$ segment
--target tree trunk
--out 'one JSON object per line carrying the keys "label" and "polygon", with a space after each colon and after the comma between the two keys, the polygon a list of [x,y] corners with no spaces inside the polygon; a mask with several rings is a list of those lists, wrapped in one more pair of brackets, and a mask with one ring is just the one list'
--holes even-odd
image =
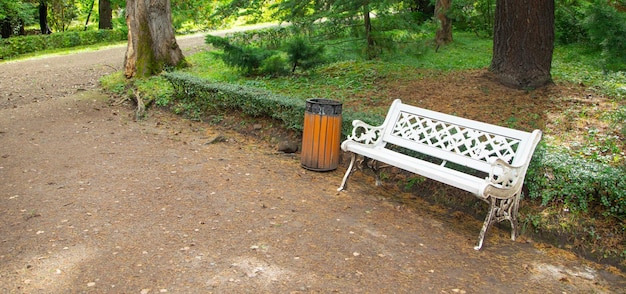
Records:
{"label": "tree trunk", "polygon": [[447,44],[453,41],[452,34],[452,23],[450,19],[446,15],[447,11],[450,7],[451,3],[451,0],[437,0],[435,6],[436,16],[441,26],[437,30],[435,39],[437,51],[440,46]]}
{"label": "tree trunk", "polygon": [[40,1],[39,8],[39,22],[40,26],[41,34],[51,34],[52,32],[48,24],[48,20],[47,15],[48,17],[48,12],[47,3],[44,1]]}
{"label": "tree trunk", "polygon": [[99,29],[112,29],[112,11],[111,4],[110,0],[99,0]]}
{"label": "tree trunk", "polygon": [[128,27],[128,44],[125,59],[125,75],[127,78],[138,77],[146,77],[160,73],[163,69],[187,65],[181,50],[176,41],[171,20],[170,0],[127,0],[126,22]]}
{"label": "tree trunk", "polygon": [[89,12],[87,17],[86,20],[84,27],[84,31],[86,31],[88,27],[88,22],[89,24],[90,19],[93,9],[94,3],[95,5],[95,0],[92,0],[92,2],[90,6]]}
{"label": "tree trunk", "polygon": [[1,37],[5,39],[11,37],[13,30],[11,22],[9,18],[3,19],[5,20],[0,21],[0,33]]}
{"label": "tree trunk", "polygon": [[504,85],[520,89],[541,87],[552,81],[550,72],[554,42],[554,11],[555,7],[554,0],[519,0],[513,1],[497,0],[494,26],[493,55],[490,69]]}
{"label": "tree trunk", "polygon": [[368,2],[363,3],[364,26],[366,41],[366,51],[367,59],[372,59],[376,56],[375,47],[375,43],[374,39],[372,35],[372,26],[370,13],[369,4]]}

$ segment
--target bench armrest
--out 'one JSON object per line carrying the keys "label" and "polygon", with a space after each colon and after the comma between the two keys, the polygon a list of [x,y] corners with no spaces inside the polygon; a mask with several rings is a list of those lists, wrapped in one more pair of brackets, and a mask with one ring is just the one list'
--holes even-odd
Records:
{"label": "bench armrest", "polygon": [[381,126],[372,126],[360,120],[354,120],[352,123],[353,127],[352,132],[347,138],[349,140],[364,144],[376,144],[382,137],[381,131],[382,133],[383,127]]}
{"label": "bench armrest", "polygon": [[486,180],[489,184],[484,188],[483,197],[491,196],[497,198],[504,199],[512,197],[518,192],[523,183],[524,175],[520,174],[523,170],[521,166],[514,166],[499,158],[493,157],[488,159],[488,161],[492,166],[490,173]]}

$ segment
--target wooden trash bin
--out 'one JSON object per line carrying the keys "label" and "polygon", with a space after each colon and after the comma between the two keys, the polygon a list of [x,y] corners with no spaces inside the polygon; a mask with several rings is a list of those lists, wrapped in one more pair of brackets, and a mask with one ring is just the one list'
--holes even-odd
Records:
{"label": "wooden trash bin", "polygon": [[304,124],[301,154],[301,164],[304,168],[315,171],[328,171],[336,169],[339,163],[341,131],[342,127],[342,120],[341,113],[343,103],[327,99],[308,99],[306,102],[306,109],[304,119]]}

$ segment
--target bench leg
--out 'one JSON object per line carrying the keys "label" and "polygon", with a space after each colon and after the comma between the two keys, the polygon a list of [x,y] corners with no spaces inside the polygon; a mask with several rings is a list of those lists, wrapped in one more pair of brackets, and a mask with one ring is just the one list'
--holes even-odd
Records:
{"label": "bench leg", "polygon": [[495,210],[499,208],[495,207],[494,199],[492,197],[488,215],[486,217],[479,235],[479,238],[478,245],[473,248],[476,250],[480,250],[482,247],[486,233],[492,224],[494,220],[493,217],[494,219]]}
{"label": "bench leg", "polygon": [[479,237],[478,245],[473,248],[479,251],[482,247],[485,235],[488,230],[494,222],[499,222],[503,220],[509,220],[511,225],[511,240],[515,241],[517,234],[517,229],[518,225],[517,220],[517,215],[519,203],[519,191],[512,198],[504,199],[499,199],[491,196],[489,200],[490,204],[489,212],[484,221]]}
{"label": "bench leg", "polygon": [[341,191],[347,188],[347,182],[349,177],[356,169],[355,163],[356,159],[356,154],[352,152],[351,161],[347,170],[344,176],[341,184],[337,191]]}
{"label": "bench leg", "polygon": [[521,191],[518,191],[514,197],[514,198],[510,200],[513,201],[513,207],[511,207],[510,212],[509,210],[510,216],[509,220],[511,224],[511,241],[515,241],[518,234],[518,222],[517,217],[519,205]]}

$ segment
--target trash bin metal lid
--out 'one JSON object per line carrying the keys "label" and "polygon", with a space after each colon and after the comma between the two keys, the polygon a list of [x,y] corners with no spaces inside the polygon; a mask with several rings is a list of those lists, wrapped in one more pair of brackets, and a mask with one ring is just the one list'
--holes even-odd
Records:
{"label": "trash bin metal lid", "polygon": [[341,102],[328,99],[316,98],[311,99],[306,99],[306,112],[315,114],[326,115],[337,115],[341,114],[342,110],[342,104]]}

